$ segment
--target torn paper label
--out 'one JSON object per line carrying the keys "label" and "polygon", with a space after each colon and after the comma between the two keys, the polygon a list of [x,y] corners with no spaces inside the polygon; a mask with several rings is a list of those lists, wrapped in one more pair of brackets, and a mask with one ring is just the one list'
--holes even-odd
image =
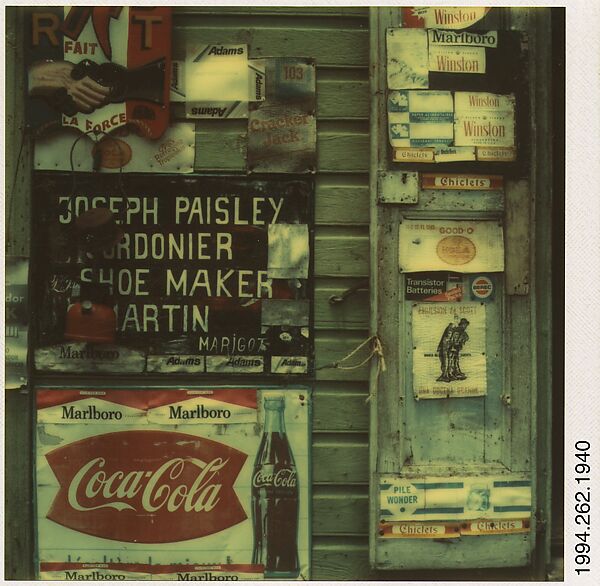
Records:
{"label": "torn paper label", "polygon": [[29,261],[26,257],[7,256],[5,267],[6,273],[5,292],[5,389],[18,389],[27,384],[28,378],[27,364],[28,360],[28,343],[29,331],[28,326],[30,317],[28,285]]}
{"label": "torn paper label", "polygon": [[441,399],[455,397],[470,397],[486,395],[487,389],[486,333],[485,305],[474,303],[450,303],[442,305],[419,303],[413,305],[412,318],[412,356],[413,388],[415,399]]}
{"label": "torn paper label", "polygon": [[473,147],[465,147],[445,146],[443,147],[437,147],[434,154],[435,162],[437,163],[463,161],[476,161],[476,149]]}
{"label": "torn paper label", "polygon": [[386,36],[387,48],[387,77],[389,89],[404,89],[417,88],[424,89],[429,87],[428,70],[427,31],[417,29],[389,28]]}
{"label": "torn paper label", "polygon": [[268,277],[272,279],[308,278],[309,258],[309,235],[308,226],[304,224],[271,224],[268,228]]}
{"label": "torn paper label", "polygon": [[476,147],[476,156],[478,161],[487,161],[510,162],[516,160],[516,147]]}
{"label": "torn paper label", "polygon": [[482,520],[465,522],[460,524],[460,535],[498,535],[507,534],[530,533],[530,519],[491,519],[489,520]]}

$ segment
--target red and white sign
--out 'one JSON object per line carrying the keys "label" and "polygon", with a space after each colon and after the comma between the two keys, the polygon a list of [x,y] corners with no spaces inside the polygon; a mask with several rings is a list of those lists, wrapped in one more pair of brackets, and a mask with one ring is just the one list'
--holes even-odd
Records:
{"label": "red and white sign", "polygon": [[293,476],[277,473],[282,489],[299,488],[297,544],[301,579],[308,579],[309,541],[309,448],[307,390],[265,390],[253,388],[201,388],[197,389],[42,389],[37,391],[37,485],[38,541],[41,579],[136,579],[264,579],[263,565],[252,564],[253,552],[252,485],[265,417],[263,407],[266,397],[277,396],[283,401],[287,440],[296,460]]}
{"label": "red and white sign", "polygon": [[402,14],[403,26],[410,28],[463,29],[471,26],[485,17],[490,10],[490,7],[474,6],[453,7],[447,6],[406,6],[401,8]]}

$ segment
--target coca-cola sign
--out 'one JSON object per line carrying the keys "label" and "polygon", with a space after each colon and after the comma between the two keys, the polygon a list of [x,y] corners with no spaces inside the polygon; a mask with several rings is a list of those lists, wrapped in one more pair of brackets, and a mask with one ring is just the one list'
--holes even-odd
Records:
{"label": "coca-cola sign", "polygon": [[132,430],[89,437],[47,453],[46,458],[58,480],[60,487],[46,518],[67,527],[91,535],[117,541],[145,543],[166,543],[198,538],[216,533],[244,521],[247,516],[234,490],[234,484],[248,455],[231,447],[203,437],[176,432]]}

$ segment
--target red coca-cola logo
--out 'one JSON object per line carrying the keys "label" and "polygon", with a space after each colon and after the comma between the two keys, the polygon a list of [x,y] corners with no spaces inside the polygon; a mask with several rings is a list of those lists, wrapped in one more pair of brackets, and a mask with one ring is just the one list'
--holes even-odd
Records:
{"label": "red coca-cola logo", "polygon": [[248,455],[226,445],[201,437],[176,432],[146,431],[137,430],[112,433],[87,438],[50,452],[46,457],[61,486],[47,515],[50,520],[80,532],[112,540],[145,543],[168,543],[203,537],[223,530],[245,520],[247,516],[232,487]]}
{"label": "red coca-cola logo", "polygon": [[256,471],[253,476],[252,483],[255,488],[267,487],[286,488],[295,488],[297,484],[297,478],[296,471],[288,468],[283,468],[276,471],[271,468],[273,467],[264,467]]}

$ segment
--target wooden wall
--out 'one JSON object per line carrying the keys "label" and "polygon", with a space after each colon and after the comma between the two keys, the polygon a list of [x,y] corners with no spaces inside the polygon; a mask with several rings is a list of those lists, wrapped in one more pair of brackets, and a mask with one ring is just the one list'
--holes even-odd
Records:
{"label": "wooden wall", "polygon": [[[368,335],[369,300],[366,288],[334,307],[328,299],[367,278],[369,251],[368,229],[369,217],[368,173],[369,163],[369,93],[368,70],[369,49],[368,8],[212,8],[180,7],[174,10],[174,58],[184,58],[187,39],[215,43],[248,43],[251,57],[284,56],[312,57],[317,61],[317,93],[318,166],[316,179],[315,291],[316,363],[318,367],[341,358]],[[313,477],[312,578],[319,580],[353,579],[365,577],[368,572],[368,407],[365,403],[368,391],[367,368],[354,371],[318,370],[313,403]],[[245,172],[246,121],[210,121],[197,122],[195,169],[199,172]],[[182,106],[174,112],[183,119]]]}

